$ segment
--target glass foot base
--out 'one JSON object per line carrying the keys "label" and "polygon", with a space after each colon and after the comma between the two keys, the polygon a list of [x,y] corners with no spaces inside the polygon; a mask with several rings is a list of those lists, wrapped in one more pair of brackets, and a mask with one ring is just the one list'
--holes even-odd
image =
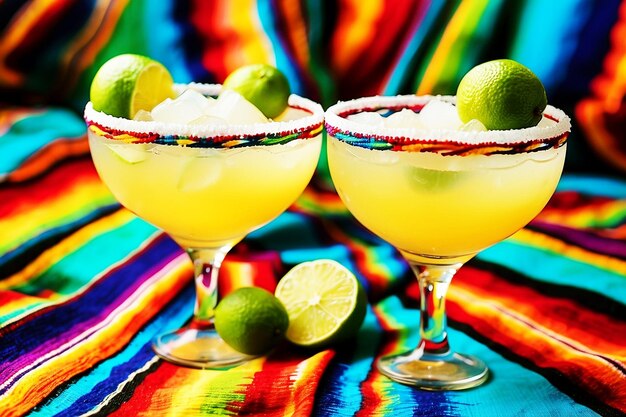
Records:
{"label": "glass foot base", "polygon": [[173,332],[160,335],[153,342],[153,349],[158,356],[172,363],[189,367],[205,369],[221,369],[233,367],[248,361],[254,357],[236,351],[223,341],[214,329],[199,329],[188,327]]}
{"label": "glass foot base", "polygon": [[479,359],[472,356],[453,353],[442,355],[426,354],[418,351],[388,356],[378,359],[377,366],[378,370],[391,379],[404,384],[414,386],[426,390],[461,390],[477,386],[485,382],[488,377],[488,367]]}

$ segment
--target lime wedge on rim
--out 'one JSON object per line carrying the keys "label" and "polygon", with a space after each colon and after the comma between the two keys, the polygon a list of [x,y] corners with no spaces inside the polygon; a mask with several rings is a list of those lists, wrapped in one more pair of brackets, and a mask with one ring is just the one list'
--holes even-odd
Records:
{"label": "lime wedge on rim", "polygon": [[299,264],[290,270],[279,282],[275,291],[275,295],[284,305],[289,316],[289,326],[286,333],[287,340],[297,345],[308,347],[322,347],[351,338],[358,332],[366,314],[367,300],[366,295],[358,280],[351,271],[336,261],[324,259]]}
{"label": "lime wedge on rim", "polygon": [[131,119],[141,110],[150,111],[158,104],[166,99],[175,97],[172,77],[169,72],[161,63],[144,56],[133,54],[122,54],[110,59],[103,64],[93,78],[90,89],[90,99],[95,110],[114,116]]}

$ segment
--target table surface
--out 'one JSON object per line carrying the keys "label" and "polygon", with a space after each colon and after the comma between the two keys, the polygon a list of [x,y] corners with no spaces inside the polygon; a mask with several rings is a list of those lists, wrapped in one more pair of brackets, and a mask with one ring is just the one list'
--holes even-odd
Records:
{"label": "table surface", "polygon": [[479,356],[490,366],[490,380],[478,388],[455,392],[428,392],[393,383],[375,370],[374,361],[381,355],[414,347],[418,337],[418,291],[407,265],[393,248],[364,229],[351,217],[334,192],[314,181],[287,212],[240,243],[224,261],[220,283],[223,294],[239,286],[257,285],[271,290],[286,271],[299,262],[322,258],[334,259],[351,268],[366,288],[370,302],[365,322],[356,339],[326,350],[300,351],[284,343],[269,355],[225,371],[198,370],[174,366],[155,357],[149,343],[156,333],[183,325],[191,317],[194,295],[191,266],[185,254],[169,237],[119,206],[99,179],[90,159],[82,119],[69,111],[51,108],[32,112],[8,109],[0,119],[0,294],[0,415],[281,415],[350,416],[354,415],[497,416],[507,415],[558,416],[622,415],[626,410],[626,181],[613,178],[566,173],[548,207],[526,228],[473,258],[455,277],[448,293],[449,335],[453,349]]}

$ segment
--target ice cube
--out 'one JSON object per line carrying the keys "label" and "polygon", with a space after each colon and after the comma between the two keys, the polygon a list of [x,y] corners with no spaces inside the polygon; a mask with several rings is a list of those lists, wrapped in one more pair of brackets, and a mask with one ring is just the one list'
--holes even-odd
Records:
{"label": "ice cube", "polygon": [[457,109],[453,104],[437,99],[433,99],[426,104],[421,110],[420,114],[422,122],[429,128],[434,129],[448,129],[455,130],[460,128],[463,123],[459,118]]}
{"label": "ice cube", "polygon": [[224,90],[218,97],[213,108],[207,114],[211,116],[223,119],[232,124],[243,124],[266,123],[269,121],[259,109],[237,92],[230,90]]}
{"label": "ice cube", "polygon": [[425,126],[421,118],[420,114],[413,111],[409,109],[403,109],[400,111],[392,114],[385,119],[384,123],[386,127],[393,128],[424,128]]}
{"label": "ice cube", "polygon": [[369,112],[365,111],[367,112],[362,112],[353,114],[348,116],[347,119],[353,121],[357,123],[369,125],[381,125],[384,123],[384,119],[379,113],[375,112]]}
{"label": "ice cube", "polygon": [[151,113],[145,110],[141,109],[134,115],[133,120],[138,121],[153,121]]}
{"label": "ice cube", "polygon": [[211,110],[215,104],[216,100],[214,98],[206,96],[196,90],[192,89],[186,89],[177,99],[186,101],[188,100],[193,103],[197,105],[201,110],[203,114],[209,114]]}
{"label": "ice cube", "polygon": [[462,125],[459,130],[464,131],[470,131],[474,132],[487,131],[487,129],[484,125],[483,123],[476,119],[473,119],[468,122]]}
{"label": "ice cube", "polygon": [[124,161],[131,164],[135,164],[143,161],[147,159],[150,155],[148,147],[148,144],[142,143],[138,144],[106,144],[107,147],[118,157]]}
{"label": "ice cube", "polygon": [[155,121],[170,123],[177,123],[186,124],[210,112],[215,105],[216,100],[212,98],[206,97],[200,93],[192,89],[188,89],[174,99],[167,99],[156,106],[150,113]]}
{"label": "ice cube", "polygon": [[178,182],[178,189],[183,192],[195,192],[205,189],[218,181],[221,175],[222,165],[221,158],[217,157],[189,157],[184,166]]}

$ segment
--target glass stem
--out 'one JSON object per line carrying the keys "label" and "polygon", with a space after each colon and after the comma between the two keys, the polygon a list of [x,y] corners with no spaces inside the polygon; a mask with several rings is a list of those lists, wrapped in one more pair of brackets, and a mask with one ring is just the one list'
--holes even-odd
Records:
{"label": "glass stem", "polygon": [[421,338],[418,350],[428,354],[444,355],[450,353],[447,331],[447,322],[445,300],[446,294],[450,283],[453,277],[462,264],[461,263],[449,265],[427,265],[416,263],[411,263],[411,266],[417,277],[420,288],[420,308],[421,312],[420,323],[420,334]]}
{"label": "glass stem", "polygon": [[219,269],[223,260],[228,252],[228,248],[208,249],[187,248],[187,251],[193,263],[196,289],[196,299],[194,311],[194,318],[192,322],[192,327],[205,329],[213,327],[213,322],[214,312],[218,302],[218,281]]}

